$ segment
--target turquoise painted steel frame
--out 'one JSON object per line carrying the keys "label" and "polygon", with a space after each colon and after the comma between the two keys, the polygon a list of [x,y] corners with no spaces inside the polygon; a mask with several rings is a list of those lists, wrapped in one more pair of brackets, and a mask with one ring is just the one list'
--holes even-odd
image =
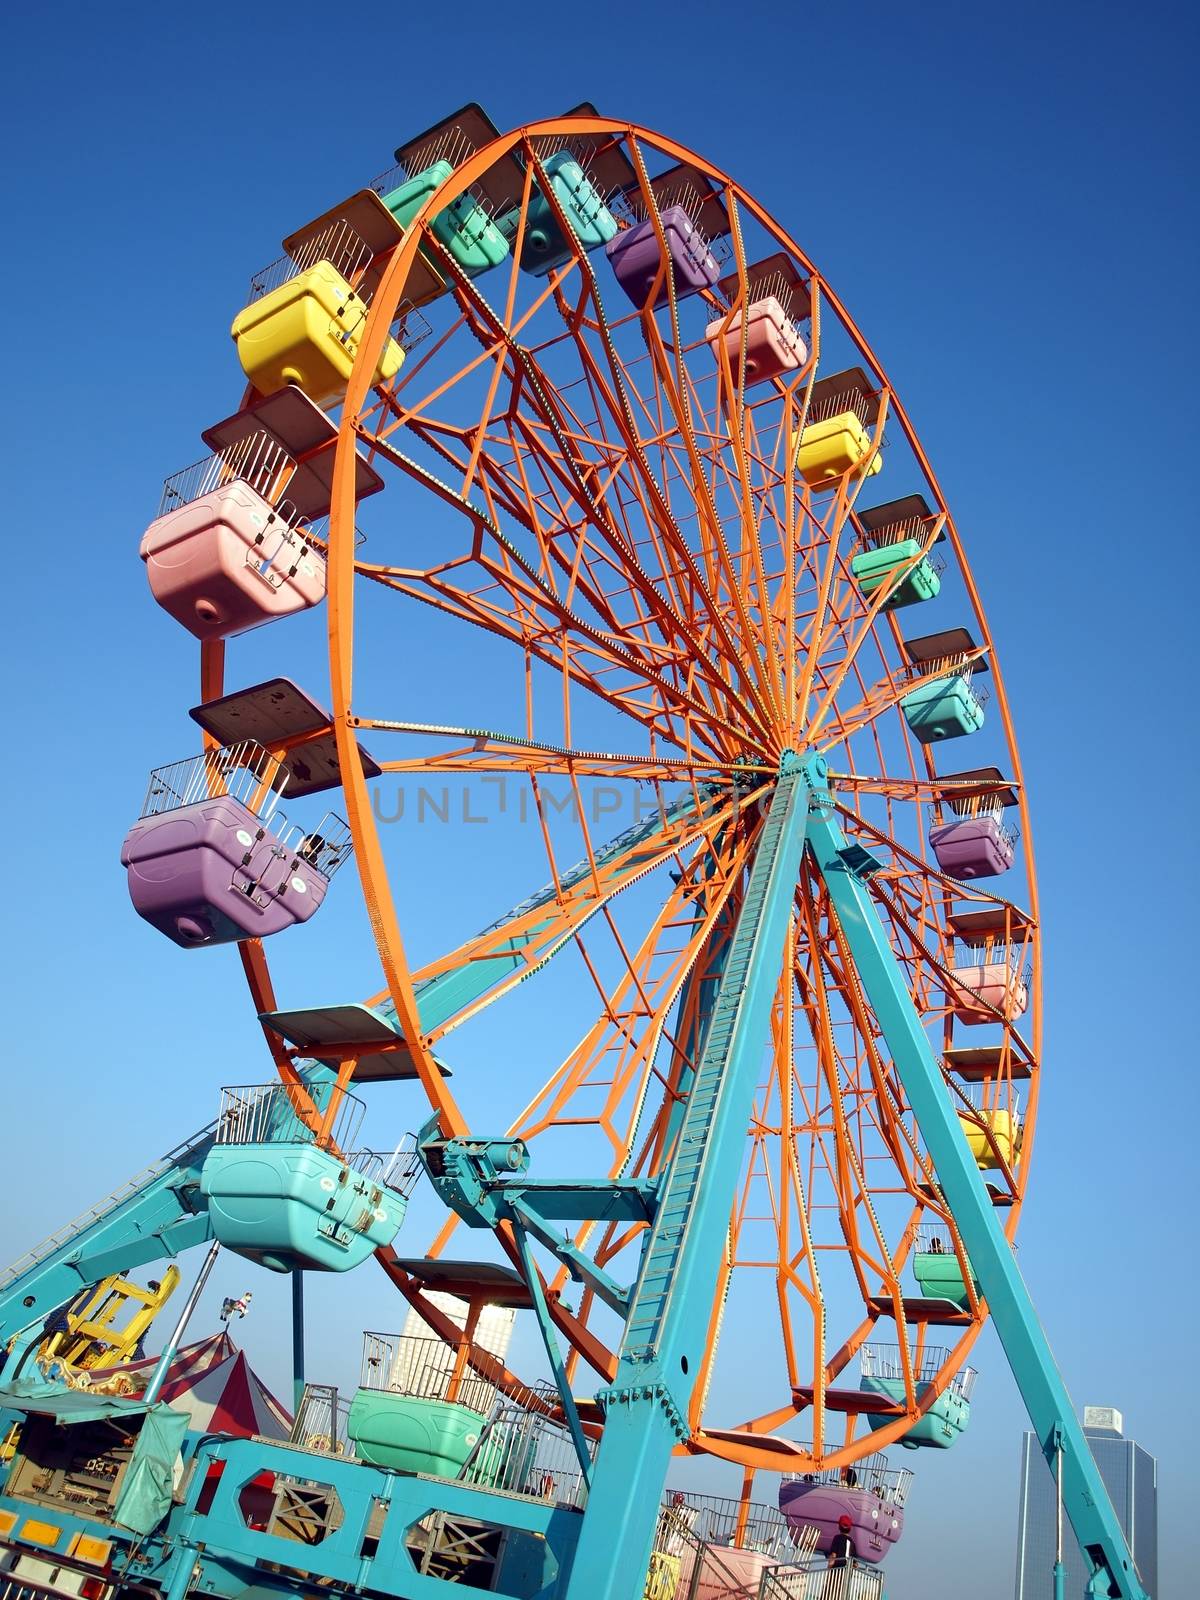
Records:
{"label": "turquoise painted steel frame", "polygon": [[110,1274],[169,1257],[213,1238],[206,1200],[200,1195],[200,1168],[215,1139],[215,1125],[201,1130],[191,1141],[165,1158],[162,1165],[149,1171],[144,1181],[12,1278],[0,1290],[0,1347],[24,1329],[29,1335],[9,1357],[15,1365],[30,1339],[40,1339],[43,1320],[80,1291]]}
{"label": "turquoise painted steel frame", "polygon": [[1118,1521],[1009,1244],[1002,1231],[979,1170],[963,1136],[941,1072],[872,899],[858,858],[853,855],[829,805],[816,810],[809,820],[808,848],[827,886],[840,933],[883,1034],[936,1171],[938,1182],[961,1236],[1036,1433],[1053,1472],[1060,1438],[1063,1455],[1063,1502],[1080,1545],[1108,1585],[1096,1591],[1123,1600],[1147,1600]]}
{"label": "turquoise painted steel frame", "polygon": [[606,1412],[579,1549],[564,1600],[634,1600],[642,1591],[651,1552],[661,1493],[673,1447],[689,1436],[688,1407],[706,1349],[709,1322],[773,1002],[783,973],[811,793],[810,773],[823,780],[826,763],[816,757],[806,766],[788,753],[761,832],[670,1164],[664,1177],[623,1336],[616,1381],[599,1395]]}
{"label": "turquoise painted steel frame", "polygon": [[[551,1600],[560,1590],[559,1578],[571,1565],[582,1520],[580,1512],[520,1496],[421,1476],[397,1473],[292,1447],[249,1440],[224,1440],[201,1447],[184,1508],[173,1515],[165,1531],[177,1545],[177,1560],[200,1548],[217,1555],[222,1565],[241,1564],[250,1573],[242,1582],[262,1582],[267,1575],[253,1572],[258,1563],[278,1562],[290,1568],[301,1567],[351,1590],[361,1588],[414,1600],[446,1595],[451,1587],[441,1579],[419,1574],[403,1542],[408,1530],[433,1510],[494,1523],[543,1541],[557,1571],[545,1583],[527,1589],[529,1600]],[[243,1487],[265,1470],[333,1488],[343,1510],[341,1524],[317,1545],[310,1547],[248,1526],[237,1501]],[[221,1477],[203,1512],[195,1509],[209,1462],[224,1461]],[[377,1501],[388,1507],[373,1555],[363,1555],[369,1520]],[[294,1588],[286,1579],[280,1587]]]}
{"label": "turquoise painted steel frame", "polygon": [[[600,1397],[607,1413],[586,1515],[498,1496],[478,1487],[418,1479],[257,1441],[204,1442],[187,1504],[171,1515],[152,1571],[172,1598],[184,1594],[198,1559],[213,1592],[235,1594],[258,1560],[286,1561],[296,1545],[247,1527],[234,1502],[240,1486],[267,1469],[333,1484],[347,1513],[343,1527],[313,1554],[315,1575],[412,1597],[442,1593],[442,1581],[417,1575],[398,1544],[423,1507],[496,1521],[545,1540],[560,1574],[535,1592],[546,1600],[636,1600],[641,1595],[663,1483],[674,1444],[688,1436],[687,1407],[698,1375],[771,1007],[781,973],[801,858],[806,847],[827,887],[838,928],[887,1043],[1048,1462],[1062,1462],[1064,1507],[1095,1571],[1089,1591],[1122,1600],[1147,1600],[1061,1377],[950,1101],[940,1070],[866,884],[880,862],[846,840],[823,793],[825,762],[785,757],[736,922],[715,928],[704,969],[703,1041],[695,1074],[675,1124],[673,1154],[662,1185],[525,1179],[523,1146],[510,1162],[504,1141],[449,1141],[458,1162],[456,1207],[477,1226],[493,1226],[502,1215],[517,1224],[525,1257],[527,1232],[552,1249],[618,1313],[628,1312],[616,1380]],[[10,1376],[51,1310],[112,1271],[156,1260],[212,1237],[198,1174],[216,1133],[212,1125],[165,1158],[143,1181],[8,1281],[0,1292],[0,1340],[16,1338]],[[548,1220],[615,1215],[650,1221],[638,1283],[628,1292],[558,1239]],[[513,958],[501,957],[446,976],[422,995],[422,1013],[447,1013],[503,976]],[[376,1503],[404,1505],[412,1518],[393,1517],[374,1557],[361,1555],[364,1519]],[[219,1459],[230,1468],[204,1514],[193,1509],[204,1464]],[[610,851],[653,842],[662,824],[655,818],[613,841]],[[568,1419],[587,1472],[581,1428],[569,1405]],[[556,1347],[550,1354],[565,1393]]]}

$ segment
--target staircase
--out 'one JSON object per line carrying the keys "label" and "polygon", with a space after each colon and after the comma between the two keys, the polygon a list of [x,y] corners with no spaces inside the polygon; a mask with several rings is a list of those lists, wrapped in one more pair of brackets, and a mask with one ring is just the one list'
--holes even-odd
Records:
{"label": "staircase", "polygon": [[681,1125],[677,1149],[662,1193],[649,1248],[635,1294],[623,1344],[627,1353],[655,1351],[666,1319],[697,1198],[703,1185],[714,1125],[735,1047],[756,1048],[761,1041],[748,1035],[744,1002],[751,970],[758,960],[766,957],[777,930],[764,913],[769,899],[781,891],[777,879],[785,858],[800,852],[784,850],[785,841],[796,839],[796,809],[807,806],[808,786],[801,773],[781,777],[760,838],[745,895],[730,946]]}

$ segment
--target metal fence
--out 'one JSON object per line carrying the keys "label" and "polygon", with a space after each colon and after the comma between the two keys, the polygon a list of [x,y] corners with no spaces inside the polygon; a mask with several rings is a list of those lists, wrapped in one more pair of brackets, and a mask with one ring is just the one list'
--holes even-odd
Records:
{"label": "metal fence", "polygon": [[[435,140],[407,153],[405,162],[396,164],[374,177],[367,186],[382,198],[444,159],[457,169],[477,147],[461,128],[444,130]],[[494,220],[496,207],[482,183],[478,182],[467,187],[446,209],[457,208],[461,214],[474,205],[490,219]],[[516,188],[512,203],[519,203],[520,189]]]}
{"label": "metal fence", "polygon": [[[912,538],[924,539],[924,531],[920,519],[913,519],[912,525],[916,531],[905,531],[905,524],[898,524],[882,529],[864,531],[855,539],[851,548],[851,554],[879,550],[901,543]],[[921,558],[937,576],[941,577],[946,572],[946,560],[939,554],[929,551]]]}
{"label": "metal fence", "polygon": [[144,819],[220,796],[229,796],[239,801],[265,822],[271,817],[289,775],[282,762],[253,741],[247,740],[222,748],[213,748],[152,770],[140,815]]}
{"label": "metal fence", "polygon": [[979,1113],[1008,1111],[1015,1120],[1019,1120],[1020,1108],[1020,1094],[1010,1080],[983,1080],[975,1083],[956,1084],[954,1097],[957,1109],[964,1109],[968,1106]]}
{"label": "metal fence", "polygon": [[[18,1579],[0,1574],[0,1600],[47,1600],[48,1596],[56,1595],[54,1590],[41,1588]],[[78,1575],[81,1579],[86,1575],[80,1572]],[[76,1575],[73,1570],[71,1576],[73,1579]],[[58,1565],[49,1561],[48,1564]]]}
{"label": "metal fence", "polygon": [[328,810],[314,827],[306,829],[304,825],[295,822],[277,831],[280,856],[293,856],[307,863],[327,880],[331,879],[353,852],[353,840],[349,825],[337,814]]}
{"label": "metal fence", "polygon": [[884,1589],[883,1573],[878,1567],[852,1559],[833,1567],[822,1559],[799,1565],[778,1566],[767,1570],[761,1577],[756,1600],[882,1600]]}
{"label": "metal fence", "polygon": [[284,254],[252,276],[248,298],[251,304],[322,261],[329,262],[346,280],[351,281],[365,270],[372,258],[372,251],[358,233],[343,219],[337,219],[319,233],[303,240],[294,254]]}
{"label": "metal fence", "polygon": [[342,1397],[336,1386],[306,1383],[300,1403],[296,1411],[289,1442],[303,1448],[331,1455],[353,1457],[355,1448],[348,1436],[347,1427],[350,1403]]}
{"label": "metal fence", "polygon": [[955,1251],[953,1237],[948,1226],[943,1223],[921,1223],[916,1227],[915,1254],[938,1254],[953,1255]]}
{"label": "metal fence", "polygon": [[[460,1480],[484,1487],[493,1487],[581,1510],[587,1501],[587,1486],[570,1430],[552,1418],[510,1401],[500,1402],[459,1474]],[[588,1441],[588,1459],[594,1459],[596,1444]]]}
{"label": "metal fence", "polygon": [[[301,1087],[278,1082],[268,1084],[223,1087],[215,1139],[217,1145],[266,1144],[304,1144],[313,1142],[313,1131],[304,1120],[306,1098],[315,1100],[319,1109],[328,1103],[329,1086],[323,1085]],[[342,1149],[354,1143],[365,1112],[365,1103],[353,1094],[343,1093],[329,1128],[329,1137]]]}
{"label": "metal fence", "polygon": [[[863,1376],[899,1381],[904,1375],[899,1345],[864,1344],[860,1351],[860,1365]],[[934,1379],[950,1357],[949,1348],[933,1346],[924,1348],[919,1359],[913,1353],[912,1366],[914,1382],[928,1382]],[[947,1391],[965,1400],[969,1399],[977,1374],[974,1368],[965,1365],[948,1384]]]}
{"label": "metal fence", "polygon": [[864,428],[869,427],[872,419],[871,397],[855,387],[820,398],[810,406],[806,420],[808,426],[848,413],[852,414]]}
{"label": "metal fence", "polygon": [[953,962],[956,970],[980,969],[990,966],[1005,966],[1015,981],[1028,984],[1032,972],[1025,945],[997,942],[989,948],[977,943],[955,940],[953,950]]}
{"label": "metal fence", "polygon": [[345,1157],[347,1165],[376,1185],[386,1187],[406,1197],[411,1195],[424,1169],[418,1153],[415,1134],[407,1133],[393,1152],[382,1152],[365,1149],[354,1152]]}
{"label": "metal fence", "polygon": [[927,678],[941,680],[953,678],[961,679],[969,696],[981,707],[987,704],[990,693],[989,689],[975,680],[981,664],[978,659],[969,658],[964,654],[953,654],[920,662],[910,662],[907,667],[907,677],[914,681]]}
{"label": "metal fence", "polygon": [[884,1453],[876,1452],[854,1462],[852,1466],[783,1474],[783,1480],[830,1486],[853,1487],[867,1490],[875,1494],[884,1502],[903,1508],[912,1482],[912,1472],[908,1469],[894,1467]]}
{"label": "metal fence", "polygon": [[499,1397],[495,1383],[474,1371],[466,1361],[469,1346],[466,1340],[450,1342],[437,1338],[368,1331],[364,1333],[360,1386],[418,1398],[456,1402],[487,1417]]}
{"label": "metal fence", "polygon": [[744,1505],[739,1499],[673,1490],[667,1497],[666,1508],[686,1517],[692,1533],[703,1543],[720,1546],[736,1545],[772,1557],[781,1557],[795,1550],[795,1537],[792,1527],[777,1506],[753,1502]]}
{"label": "metal fence", "polygon": [[236,480],[244,482],[276,508],[288,523],[294,524],[300,520],[291,504],[277,504],[295,471],[296,464],[293,457],[267,431],[255,430],[235,443],[176,472],[164,480],[158,511],[160,517]]}
{"label": "metal fence", "polygon": [[[762,1592],[760,1576],[749,1576],[739,1550],[756,1550],[747,1539],[737,1548],[727,1538],[721,1543],[710,1542],[703,1534],[714,1529],[705,1504],[733,1509],[733,1534],[736,1530],[740,1502],[669,1490],[660,1509],[645,1593],[649,1600],[758,1600]],[[771,1563],[770,1572],[807,1571],[819,1538],[819,1529],[809,1525],[796,1530],[786,1526],[786,1542],[777,1554],[759,1549],[755,1552]],[[774,1509],[750,1504],[746,1524],[764,1520],[755,1514]]]}

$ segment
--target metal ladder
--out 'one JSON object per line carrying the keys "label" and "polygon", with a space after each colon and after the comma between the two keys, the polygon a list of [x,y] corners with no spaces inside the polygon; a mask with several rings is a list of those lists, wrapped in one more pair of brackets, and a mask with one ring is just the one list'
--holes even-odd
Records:
{"label": "metal ladder", "polygon": [[763,913],[793,806],[806,802],[807,787],[800,773],[782,777],[772,799],[737,922],[680,1129],[677,1150],[662,1193],[652,1239],[634,1297],[624,1342],[626,1352],[654,1349],[671,1306],[672,1288],[695,1202],[703,1180],[711,1133],[728,1062],[738,1029],[741,1004],[749,972],[764,932]]}

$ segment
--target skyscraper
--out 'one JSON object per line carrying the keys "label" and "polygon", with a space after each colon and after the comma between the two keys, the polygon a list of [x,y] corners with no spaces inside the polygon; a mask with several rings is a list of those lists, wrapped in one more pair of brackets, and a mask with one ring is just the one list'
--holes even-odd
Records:
{"label": "skyscraper", "polygon": [[[1108,1407],[1084,1408],[1084,1432],[1127,1538],[1144,1587],[1152,1600],[1158,1597],[1157,1552],[1157,1461],[1145,1449],[1122,1435],[1122,1414]],[[1023,1440],[1016,1573],[1015,1600],[1052,1600],[1056,1528],[1056,1495],[1054,1478],[1034,1434],[1026,1431]],[[1066,1595],[1082,1595],[1090,1570],[1064,1514],[1063,1552]]]}

